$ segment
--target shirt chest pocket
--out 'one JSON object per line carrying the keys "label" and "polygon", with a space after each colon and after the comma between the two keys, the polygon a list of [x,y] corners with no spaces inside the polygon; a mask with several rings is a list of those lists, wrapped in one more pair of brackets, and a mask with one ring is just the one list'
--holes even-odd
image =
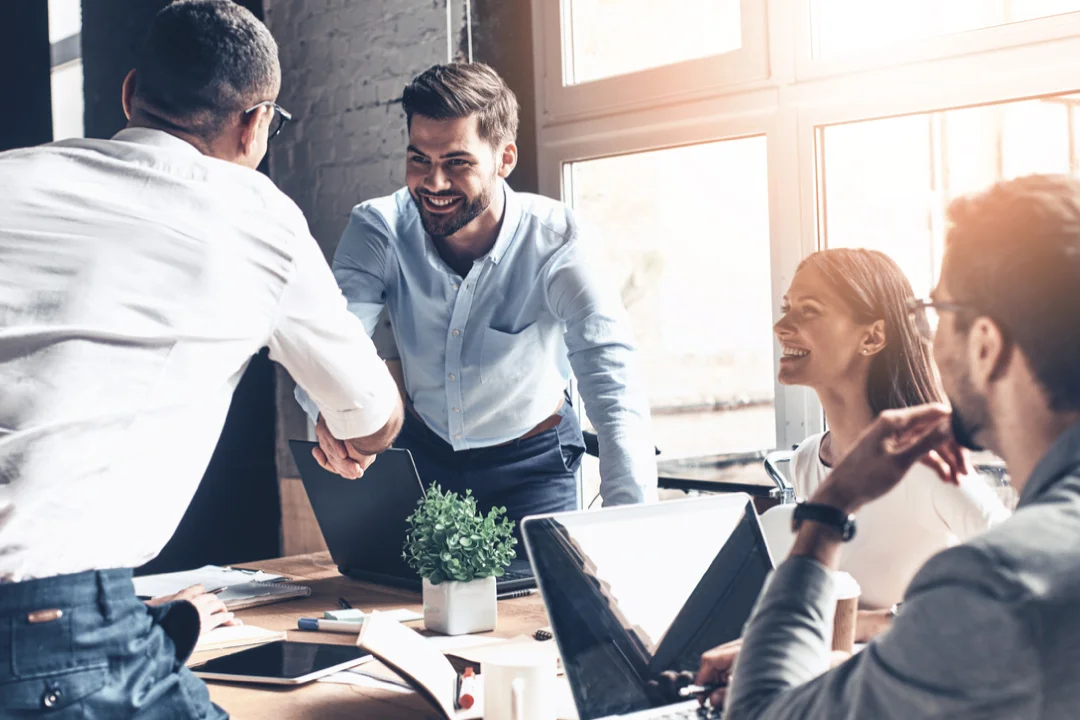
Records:
{"label": "shirt chest pocket", "polygon": [[533,369],[540,359],[542,348],[539,327],[535,322],[513,333],[503,331],[490,327],[484,328],[481,369],[481,380],[486,383],[496,383],[517,381],[530,375]]}

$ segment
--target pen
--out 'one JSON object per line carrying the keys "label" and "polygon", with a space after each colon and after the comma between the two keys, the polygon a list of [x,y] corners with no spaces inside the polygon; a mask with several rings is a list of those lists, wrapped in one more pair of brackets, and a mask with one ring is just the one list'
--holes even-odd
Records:
{"label": "pen", "polygon": [[212,594],[216,595],[221,593],[222,592],[227,589],[227,586],[221,586],[221,587],[208,591],[208,594]]}
{"label": "pen", "polygon": [[476,679],[474,670],[470,667],[466,667],[458,682],[459,690],[459,695],[457,701],[457,708],[467,710],[472,708],[475,703],[476,687]]}
{"label": "pen", "polygon": [[535,593],[535,589],[522,589],[524,590],[510,591],[503,593],[497,595],[497,600],[505,600],[529,596]]}
{"label": "pen", "polygon": [[299,618],[297,624],[298,630],[311,631],[336,632],[358,635],[361,629],[362,623],[330,620],[311,618]]}

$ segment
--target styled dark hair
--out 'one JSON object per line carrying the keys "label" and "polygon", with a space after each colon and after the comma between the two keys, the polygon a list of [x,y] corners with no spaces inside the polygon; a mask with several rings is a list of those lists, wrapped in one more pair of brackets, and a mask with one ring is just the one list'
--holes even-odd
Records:
{"label": "styled dark hair", "polygon": [[872,358],[867,387],[869,405],[875,415],[886,409],[902,408],[940,400],[943,396],[929,346],[922,338],[920,330],[927,322],[924,311],[920,310],[916,319],[911,319],[906,302],[914,296],[910,283],[898,265],[885,254],[874,250],[838,248],[816,252],[804,259],[799,268],[810,266],[816,268],[851,311],[857,322],[866,323],[884,319],[886,346]]}
{"label": "styled dark hair", "polygon": [[414,114],[436,120],[464,118],[476,114],[479,137],[494,146],[501,142],[516,141],[519,121],[519,105],[516,97],[500,76],[486,63],[457,63],[433,66],[414,78],[404,89],[402,103],[410,128]]}
{"label": "styled dark hair", "polygon": [[168,123],[209,140],[219,133],[232,116],[261,101],[274,99],[281,83],[277,46],[269,31],[250,11],[230,0],[177,0],[160,11],[153,21],[137,62],[134,96],[136,107],[160,122]]}
{"label": "styled dark hair", "polygon": [[942,272],[953,301],[972,306],[969,311],[956,313],[956,328],[966,333],[975,317],[988,316],[1003,331],[1007,340],[1021,350],[1055,411],[1080,411],[1080,247],[1080,179],[1065,175],[1033,175],[995,184],[986,191],[956,199],[947,210],[952,225],[948,233],[945,267]]}

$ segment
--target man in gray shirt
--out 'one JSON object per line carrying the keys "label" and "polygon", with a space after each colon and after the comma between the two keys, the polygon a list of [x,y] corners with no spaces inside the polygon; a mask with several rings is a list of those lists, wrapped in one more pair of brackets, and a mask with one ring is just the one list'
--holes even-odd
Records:
{"label": "man in gray shirt", "polygon": [[[933,348],[952,407],[927,406],[883,413],[797,516],[798,536],[789,559],[774,572],[747,626],[741,652],[725,647],[704,655],[698,682],[729,682],[724,718],[868,718],[1080,718],[1080,321],[1080,180],[1064,176],[1032,176],[997,184],[984,193],[954,201],[941,279],[930,300],[911,303],[914,313],[923,307],[940,315]],[[936,555],[915,576],[892,628],[842,665],[822,674],[828,665],[835,595],[831,572],[836,569],[848,518],[865,504],[889,491],[915,461],[930,464],[948,483],[966,466],[958,445],[988,448],[1005,458],[1020,501],[1014,517],[980,537]]]}

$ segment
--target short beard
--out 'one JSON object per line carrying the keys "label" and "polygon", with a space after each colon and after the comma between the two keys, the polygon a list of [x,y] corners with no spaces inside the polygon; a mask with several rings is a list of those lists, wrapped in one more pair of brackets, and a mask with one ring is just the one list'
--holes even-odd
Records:
{"label": "short beard", "polygon": [[975,392],[968,375],[964,373],[958,385],[957,396],[949,398],[952,407],[951,424],[953,435],[959,445],[973,451],[980,451],[984,449],[975,439],[976,435],[987,430],[990,425],[990,418],[985,398],[981,397]]}
{"label": "short beard", "polygon": [[418,193],[412,193],[413,200],[418,209],[423,228],[431,238],[443,239],[454,234],[463,228],[488,209],[491,202],[493,184],[483,189],[471,202],[467,197],[454,193],[424,193],[433,197],[463,197],[462,206],[456,211],[447,215],[432,215],[424,208],[422,200]]}

